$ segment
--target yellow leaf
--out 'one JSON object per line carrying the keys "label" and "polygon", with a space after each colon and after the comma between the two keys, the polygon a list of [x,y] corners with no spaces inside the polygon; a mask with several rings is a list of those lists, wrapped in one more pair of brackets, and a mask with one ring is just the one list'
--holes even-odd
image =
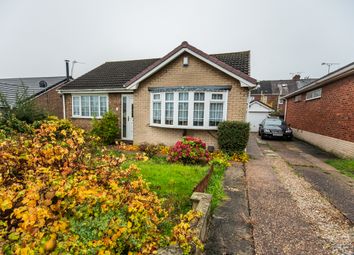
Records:
{"label": "yellow leaf", "polygon": [[8,209],[11,209],[13,205],[11,200],[9,199],[5,199],[1,204],[1,210],[4,211]]}

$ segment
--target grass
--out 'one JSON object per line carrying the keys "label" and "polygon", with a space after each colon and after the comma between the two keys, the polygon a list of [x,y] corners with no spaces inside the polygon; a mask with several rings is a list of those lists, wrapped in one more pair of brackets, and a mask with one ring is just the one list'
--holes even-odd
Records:
{"label": "grass", "polygon": [[213,212],[214,210],[221,202],[223,200],[227,197],[226,196],[224,192],[223,183],[225,168],[226,167],[218,166],[214,166],[214,171],[209,181],[209,184],[207,188],[206,193],[212,194],[211,211]]}
{"label": "grass", "polygon": [[326,160],[326,163],[329,164],[334,167],[341,173],[353,179],[354,179],[354,159],[329,159],[331,160]]}
{"label": "grass", "polygon": [[193,191],[193,189],[205,175],[209,169],[208,165],[204,166],[196,165],[185,165],[177,163],[170,163],[165,160],[167,159],[156,157],[144,162],[145,161],[127,160],[122,167],[126,167],[131,164],[135,164],[140,168],[143,178],[149,183],[150,189],[157,193],[158,197],[165,199],[165,207],[171,209],[171,213],[178,215],[182,213],[185,213],[191,209],[191,204],[190,197]]}

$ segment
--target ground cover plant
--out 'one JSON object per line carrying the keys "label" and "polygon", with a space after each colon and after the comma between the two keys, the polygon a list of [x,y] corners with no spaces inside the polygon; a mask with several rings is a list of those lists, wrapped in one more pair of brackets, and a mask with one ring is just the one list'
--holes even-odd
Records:
{"label": "ground cover plant", "polygon": [[326,163],[327,163],[334,167],[340,172],[345,175],[354,179],[354,159],[331,159],[326,161]]}
{"label": "ground cover plant", "polygon": [[74,127],[68,120],[47,120],[28,134],[21,134],[0,140],[0,251],[4,254],[152,254],[159,247],[173,243],[179,245],[187,253],[191,248],[191,242],[200,247],[200,243],[194,236],[189,224],[197,215],[190,213],[179,223],[172,228],[172,237],[164,229],[168,213],[156,193],[151,191],[135,165],[130,165],[122,169],[121,165],[126,160],[124,155],[115,155],[108,153],[91,153],[98,148],[91,148],[90,143],[82,130]]}

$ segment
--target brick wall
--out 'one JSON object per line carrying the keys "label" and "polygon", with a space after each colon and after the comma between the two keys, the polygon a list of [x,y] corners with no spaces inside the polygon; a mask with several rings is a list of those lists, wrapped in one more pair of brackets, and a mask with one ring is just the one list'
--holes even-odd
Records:
{"label": "brick wall", "polygon": [[288,99],[287,105],[286,120],[289,123],[296,129],[303,130],[351,142],[354,142],[354,75],[338,80],[328,85],[322,86],[322,98],[306,101],[305,100],[306,93],[302,94],[302,98],[300,102],[295,102],[293,98]]}
{"label": "brick wall", "polygon": [[[228,99],[227,118],[230,120],[238,120],[243,121],[245,120],[247,105],[247,98],[248,92],[247,88],[241,88],[239,82],[191,55],[189,55],[189,63],[188,67],[183,67],[182,64],[183,55],[175,60],[158,72],[144,81],[140,83],[139,87],[134,94],[134,143],[138,144],[143,142],[158,143],[163,143],[167,145],[173,145],[183,134],[183,129],[174,129],[154,127],[149,127],[150,117],[150,95],[148,89],[150,87],[183,86],[187,86],[226,85],[230,85],[233,87],[229,92]],[[201,138],[209,145],[217,146],[216,131],[187,130],[187,135],[195,136]]]}
{"label": "brick wall", "polygon": [[[66,114],[66,118],[71,120],[74,124],[86,130],[87,130],[91,129],[92,119],[90,118],[76,118],[72,117],[72,99],[71,94],[65,94]],[[109,109],[115,113],[118,116],[119,122],[118,124],[120,128],[121,107],[121,94],[117,93],[110,93],[109,95],[108,93],[109,99]]]}
{"label": "brick wall", "polygon": [[39,96],[34,99],[33,100],[37,106],[43,109],[48,112],[49,115],[53,115],[59,117],[59,118],[63,118],[63,104],[62,97],[57,91],[60,87],[64,85],[65,84],[62,84],[50,89],[45,93]]}

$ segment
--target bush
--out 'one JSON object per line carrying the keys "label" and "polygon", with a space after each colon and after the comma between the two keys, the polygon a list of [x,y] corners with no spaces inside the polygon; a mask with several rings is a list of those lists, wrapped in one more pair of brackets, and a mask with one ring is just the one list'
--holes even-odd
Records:
{"label": "bush", "polygon": [[[123,170],[120,166],[125,159],[124,155],[118,156],[104,154],[100,155],[90,153],[88,149],[89,145],[85,140],[83,130],[76,128],[67,120],[50,120],[45,122],[31,134],[23,134],[15,136],[10,139],[5,138],[0,144],[0,254],[153,254],[159,246],[168,245],[171,237],[167,235],[161,227],[167,218],[167,211],[161,207],[161,201],[142,179],[136,166],[132,165]],[[188,237],[178,236],[181,240],[192,239]],[[186,230],[187,235],[191,232]]]}
{"label": "bush", "polygon": [[118,126],[118,118],[113,112],[109,111],[105,113],[101,120],[95,119],[93,120],[91,133],[92,134],[99,137],[104,144],[108,145],[110,144],[114,144],[115,140],[119,138],[119,136],[120,130]]}
{"label": "bush", "polygon": [[218,142],[221,150],[226,153],[230,155],[237,153],[242,153],[247,145],[250,130],[249,123],[236,121],[224,121],[219,124],[218,129]]}
{"label": "bush", "polygon": [[158,145],[151,144],[145,143],[141,143],[139,146],[139,150],[143,152],[150,158],[151,158],[157,154],[160,150],[160,146]]}
{"label": "bush", "polygon": [[205,163],[209,161],[209,154],[206,148],[206,145],[201,139],[193,137],[187,137],[182,137],[182,139],[176,142],[176,144],[170,149],[168,157],[168,161],[175,162],[179,161],[185,164],[190,164]]}
{"label": "bush", "polygon": [[211,153],[211,161],[210,159],[209,164],[214,165],[218,165],[225,168],[231,165],[229,161],[230,159],[229,155],[226,154],[221,151],[218,151]]}

